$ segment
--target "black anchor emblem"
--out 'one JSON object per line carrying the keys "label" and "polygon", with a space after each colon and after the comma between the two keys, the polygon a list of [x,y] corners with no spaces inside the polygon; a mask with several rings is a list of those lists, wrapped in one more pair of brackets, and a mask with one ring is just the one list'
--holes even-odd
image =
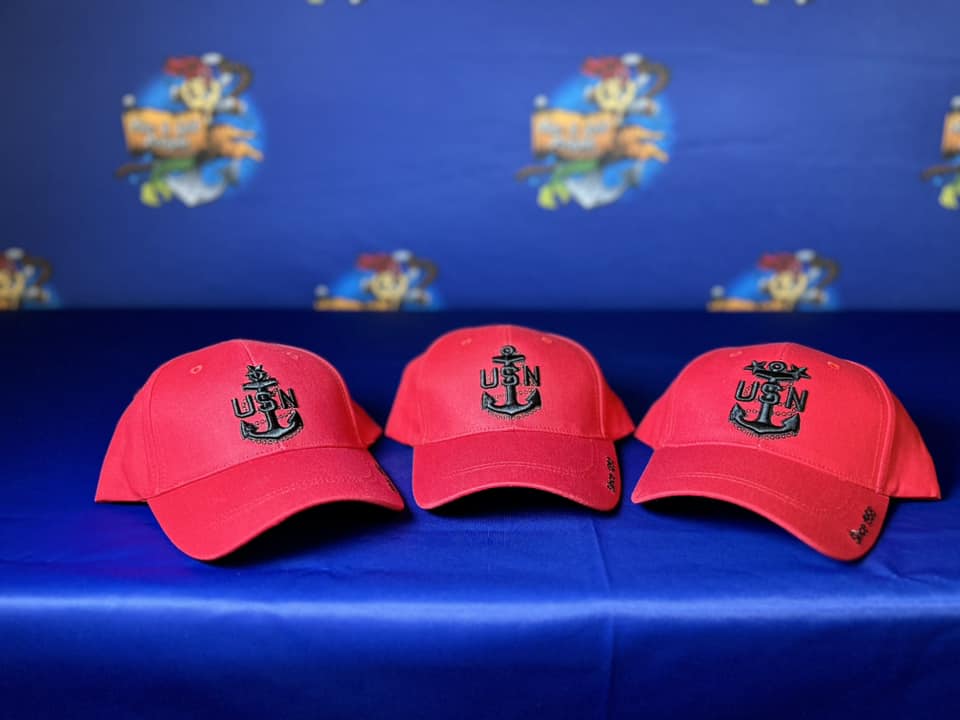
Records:
{"label": "black anchor emblem", "polygon": [[[743,380],[739,382],[735,395],[735,400],[748,402],[757,398],[758,394],[761,407],[755,420],[746,420],[747,412],[738,402],[732,407],[729,420],[742,429],[760,436],[775,438],[797,435],[800,427],[800,413],[805,410],[808,394],[806,390],[798,394],[792,384],[803,378],[810,379],[807,369],[793,365],[789,367],[783,361],[763,362],[753,361],[751,365],[743,368],[766,382],[754,382],[749,391],[745,393],[745,384]],[[788,409],[794,408],[798,411],[785,420],[782,425],[776,425],[771,419],[774,407],[782,404]],[[788,391],[786,401],[781,400],[784,390]],[[790,383],[789,388],[784,387],[783,382]]]}
{"label": "black anchor emblem", "polygon": [[[255,391],[255,396],[245,395],[243,411],[236,399],[232,399],[232,405],[235,416],[241,419],[241,436],[246,439],[258,442],[275,442],[291,437],[302,429],[303,421],[297,409],[298,405],[296,397],[292,388],[285,391],[278,387],[278,381],[270,376],[260,365],[249,365],[247,369],[248,382],[242,386],[244,390]],[[267,420],[265,430],[258,430],[257,425],[243,420],[256,414],[259,410]],[[290,410],[286,426],[281,425],[277,415],[278,409]]]}
{"label": "black anchor emblem", "polygon": [[541,406],[539,366],[532,369],[528,366],[523,365],[523,384],[535,386],[525,403],[517,403],[517,386],[521,383],[519,363],[525,362],[525,356],[518,353],[515,347],[506,344],[501,350],[501,354],[492,358],[493,362],[502,367],[493,369],[492,380],[488,379],[485,369],[481,371],[481,388],[492,389],[502,384],[504,388],[504,402],[498,405],[494,397],[488,392],[483,392],[481,405],[484,410],[509,417],[513,417],[533,411]]}

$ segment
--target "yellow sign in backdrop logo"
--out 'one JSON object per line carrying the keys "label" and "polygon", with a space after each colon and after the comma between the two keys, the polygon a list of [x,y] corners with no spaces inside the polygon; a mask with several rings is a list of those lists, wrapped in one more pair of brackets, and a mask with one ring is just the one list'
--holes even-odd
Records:
{"label": "yellow sign in backdrop logo", "polygon": [[253,72],[246,64],[226,59],[215,52],[201,56],[169,57],[163,67],[163,76],[152,83],[141,96],[126,95],[123,102],[122,124],[126,149],[136,160],[117,168],[115,175],[139,185],[141,202],[149,207],[159,207],[175,199],[190,207],[206,204],[220,199],[230,188],[239,185],[250,176],[253,164],[260,163],[264,156],[258,144],[260,126],[259,117],[248,92],[253,80]]}
{"label": "yellow sign in backdrop logo", "polygon": [[127,149],[132,154],[137,155],[149,153],[160,159],[173,158],[191,158],[208,149],[209,118],[205,114],[197,111],[174,112],[149,108],[133,108],[123,114],[122,121]]}
{"label": "yellow sign in backdrop logo", "polygon": [[669,148],[672,141],[672,117],[662,92],[670,82],[670,72],[663,64],[649,60],[634,52],[622,56],[587,58],[581,65],[579,74],[569,79],[551,94],[536,96],[531,120],[531,152],[538,163],[521,168],[516,174],[518,180],[537,188],[537,203],[544,209],[553,210],[572,202],[587,210],[617,202],[633,189],[648,184],[659,168],[670,161]]}
{"label": "yellow sign in backdrop logo", "polygon": [[945,115],[941,140],[941,154],[943,159],[942,163],[928,167],[922,171],[921,178],[925,181],[932,182],[935,186],[940,188],[938,199],[940,205],[945,209],[953,211],[960,209],[960,95],[951,100],[950,109]]}

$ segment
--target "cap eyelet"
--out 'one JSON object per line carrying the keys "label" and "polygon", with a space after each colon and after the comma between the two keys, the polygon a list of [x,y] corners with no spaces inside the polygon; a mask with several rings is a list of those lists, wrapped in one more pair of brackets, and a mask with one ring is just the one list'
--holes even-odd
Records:
{"label": "cap eyelet", "polygon": [[546,344],[553,344],[553,340],[552,339],[547,337],[548,336],[541,336],[541,340]]}
{"label": "cap eyelet", "polygon": [[738,351],[731,352],[729,355],[730,359],[731,358],[737,357],[743,354],[743,350],[736,350]]}
{"label": "cap eyelet", "polygon": [[826,363],[828,367],[835,370],[839,370],[840,366],[836,363],[832,361],[827,361]]}
{"label": "cap eyelet", "polygon": [[199,373],[203,370],[203,365],[197,365],[192,368],[191,368],[189,372],[194,375],[198,374]]}
{"label": "cap eyelet", "polygon": [[291,351],[286,351],[285,354],[286,355],[291,358],[297,361],[300,357],[298,353]]}
{"label": "cap eyelet", "polygon": [[461,346],[465,346],[472,343],[472,338],[467,338],[463,340],[460,342]]}

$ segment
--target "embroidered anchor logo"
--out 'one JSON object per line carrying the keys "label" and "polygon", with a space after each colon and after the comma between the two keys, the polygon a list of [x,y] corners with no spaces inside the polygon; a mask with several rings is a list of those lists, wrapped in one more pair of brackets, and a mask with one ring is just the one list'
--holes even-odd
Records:
{"label": "embroidered anchor logo", "polygon": [[[757,399],[759,392],[760,410],[755,420],[746,420],[747,411],[737,402],[732,409],[729,417],[730,421],[743,430],[763,437],[774,438],[793,436],[799,432],[800,424],[800,413],[804,411],[808,397],[808,390],[798,394],[793,384],[803,378],[810,379],[807,369],[793,365],[789,367],[783,361],[763,362],[753,361],[751,365],[744,368],[765,382],[754,381],[749,390],[745,392],[745,383],[742,379],[738,384],[735,396],[736,401],[749,402]],[[771,421],[774,407],[782,405],[788,410],[795,408],[796,412],[779,425]],[[782,398],[782,393],[787,390],[786,402]],[[787,388],[781,383],[790,383]]]}
{"label": "embroidered anchor logo", "polygon": [[[541,407],[540,384],[540,366],[532,368],[525,364],[525,356],[518,353],[515,347],[506,344],[501,350],[501,354],[493,357],[491,361],[501,367],[494,367],[490,379],[485,369],[481,369],[481,386],[483,390],[481,408],[492,413],[512,417],[533,411]],[[521,382],[519,366],[522,362],[523,386],[534,387],[523,404],[518,402],[517,388]],[[498,405],[493,395],[485,391],[497,388],[500,384],[504,387],[504,402]]]}
{"label": "embroidered anchor logo", "polygon": [[[260,365],[248,365],[247,370],[248,382],[242,386],[244,390],[255,391],[255,396],[246,395],[243,400],[243,410],[236,398],[232,399],[232,405],[235,416],[241,419],[241,437],[256,442],[276,442],[293,436],[302,429],[303,422],[298,410],[298,403],[293,389],[284,390],[278,387],[278,381],[270,376]],[[257,424],[243,420],[254,415],[258,412],[262,413],[266,420],[266,428],[259,430]],[[277,410],[289,410],[286,426],[281,425],[277,415]]]}

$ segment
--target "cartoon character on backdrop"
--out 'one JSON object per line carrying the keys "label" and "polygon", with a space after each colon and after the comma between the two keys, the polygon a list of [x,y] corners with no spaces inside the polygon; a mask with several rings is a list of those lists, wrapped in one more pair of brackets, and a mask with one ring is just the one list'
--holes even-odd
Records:
{"label": "cartoon character on backdrop", "polygon": [[53,269],[47,260],[26,254],[21,248],[8,248],[0,257],[0,311],[9,311],[21,309],[56,308],[59,304],[55,291],[50,284]]}
{"label": "cartoon character on backdrop", "polygon": [[190,208],[215,201],[252,174],[251,165],[263,161],[262,150],[253,144],[261,133],[258,113],[246,94],[254,75],[246,65],[228,60],[213,52],[200,57],[170,57],[164,65],[164,75],[147,88],[141,97],[124,96],[122,121],[127,150],[138,159],[117,169],[114,175],[139,185],[141,202],[150,207],[159,207],[175,197]]}
{"label": "cartoon character on backdrop", "polygon": [[437,267],[432,261],[417,257],[405,249],[390,253],[361,254],[358,259],[354,270],[343,277],[331,288],[323,284],[316,288],[314,306],[315,310],[371,310],[375,311],[428,310],[438,309],[442,304],[433,286],[438,273]]}
{"label": "cartoon character on backdrop", "polygon": [[517,179],[537,188],[537,201],[541,208],[552,210],[572,200],[586,210],[617,202],[630,190],[649,180],[660,166],[669,162],[669,147],[672,142],[672,118],[662,92],[670,82],[670,72],[664,65],[650,61],[636,54],[626,54],[620,57],[589,58],[583,63],[580,73],[550,96],[540,95],[534,101],[535,108],[531,121],[533,155],[543,163],[524,167],[516,173]]}
{"label": "cartoon character on backdrop", "polygon": [[950,111],[945,115],[941,144],[941,153],[947,162],[924,169],[921,176],[924,181],[932,181],[936,186],[940,187],[939,200],[940,205],[946,209],[954,211],[960,209],[960,96],[952,98]]}
{"label": "cartoon character on backdrop", "polygon": [[833,285],[839,274],[839,264],[834,260],[820,256],[811,250],[802,250],[795,253],[783,252],[764,254],[753,269],[745,273],[727,286],[715,286],[712,290],[708,311],[767,311],[782,312],[838,309],[838,300]]}

